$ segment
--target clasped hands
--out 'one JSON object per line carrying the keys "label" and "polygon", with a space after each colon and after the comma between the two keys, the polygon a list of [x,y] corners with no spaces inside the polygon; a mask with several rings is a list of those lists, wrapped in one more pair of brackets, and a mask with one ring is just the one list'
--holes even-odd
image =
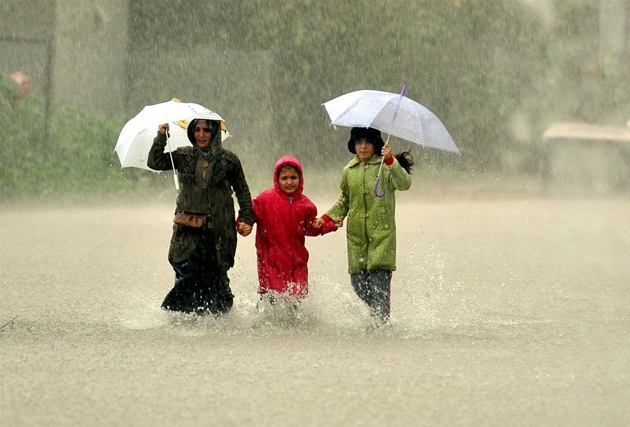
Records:
{"label": "clasped hands", "polygon": [[[251,232],[253,227],[250,225],[243,222],[239,222],[237,228],[239,234],[244,237],[248,236]],[[312,224],[314,228],[319,229],[326,221],[321,217],[315,219]],[[339,228],[343,227],[343,223],[344,217],[339,217],[333,221],[336,227]]]}
{"label": "clasped hands", "polygon": [[[314,228],[318,229],[326,222],[323,218],[319,217],[314,220],[312,224]],[[343,227],[344,216],[339,216],[336,220],[332,220],[337,228],[339,228]]]}
{"label": "clasped hands", "polygon": [[251,233],[252,229],[252,225],[247,224],[243,222],[239,222],[237,228],[238,233],[244,237],[248,236]]}

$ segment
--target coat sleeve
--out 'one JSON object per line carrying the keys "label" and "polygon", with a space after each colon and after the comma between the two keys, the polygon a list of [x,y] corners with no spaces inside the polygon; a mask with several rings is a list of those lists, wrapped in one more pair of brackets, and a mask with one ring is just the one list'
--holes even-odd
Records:
{"label": "coat sleeve", "polygon": [[261,214],[260,209],[261,211],[260,200],[260,193],[257,197],[252,200],[252,207],[253,217],[254,223],[256,223],[258,218]]}
{"label": "coat sleeve", "polygon": [[317,216],[317,209],[315,205],[309,200],[312,206],[308,216],[306,219],[306,226],[305,232],[307,236],[318,236],[326,234],[332,232],[337,231],[337,228],[333,221],[327,221],[318,228],[313,227],[313,222]]}
{"label": "coat sleeve", "polygon": [[306,233],[307,236],[318,236],[326,234],[337,231],[337,227],[333,221],[327,221],[321,225],[319,229],[317,229],[312,226],[312,222],[307,226]]}
{"label": "coat sleeve", "polygon": [[167,153],[164,153],[164,149],[166,145],[166,136],[158,132],[158,134],[155,138],[151,147],[149,153],[147,160],[147,166],[154,170],[169,170],[173,168],[170,157]]}
{"label": "coat sleeve", "polygon": [[389,179],[390,185],[394,188],[399,191],[405,191],[409,189],[411,185],[412,181],[411,176],[399,163],[394,156],[394,161],[391,166],[388,166],[389,174]]}
{"label": "coat sleeve", "polygon": [[236,177],[232,184],[239,205],[238,218],[240,221],[250,225],[254,225],[254,214],[253,212],[251,195],[240,161],[234,154],[234,163],[236,170]]}
{"label": "coat sleeve", "polygon": [[342,176],[342,180],[340,186],[341,192],[336,201],[333,205],[329,210],[324,213],[333,219],[347,216],[349,209],[349,190],[347,182],[347,168],[345,168]]}
{"label": "coat sleeve", "polygon": [[268,201],[267,192],[263,190],[259,195],[255,197],[252,201],[253,221],[256,223],[264,222],[266,214],[266,206],[268,205]]}

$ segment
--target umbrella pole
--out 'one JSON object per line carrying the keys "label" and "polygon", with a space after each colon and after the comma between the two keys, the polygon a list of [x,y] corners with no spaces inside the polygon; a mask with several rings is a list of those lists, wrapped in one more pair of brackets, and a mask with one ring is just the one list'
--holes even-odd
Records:
{"label": "umbrella pole", "polygon": [[[378,187],[380,182],[381,173],[384,162],[384,157],[382,157],[378,173],[373,192],[376,197],[381,198],[385,195],[385,189],[381,192],[378,191]],[[389,138],[390,136],[389,133],[385,144],[387,145],[389,142]]]}
{"label": "umbrella pole", "polygon": [[179,194],[180,188],[178,176],[177,171],[174,164],[169,138],[170,138],[170,133],[168,132],[166,133],[167,139],[167,143],[173,171],[174,182],[176,190]]}
{"label": "umbrella pole", "polygon": [[[397,107],[396,107],[390,128],[385,145],[389,144],[389,140],[394,123],[397,117],[400,106],[402,99],[405,95],[407,87],[405,83],[402,89]],[[378,188],[380,181],[381,173],[384,161],[384,157],[383,157],[380,165],[379,170],[375,184],[374,189],[374,193],[376,197],[381,198],[385,195],[385,190],[379,193]]]}

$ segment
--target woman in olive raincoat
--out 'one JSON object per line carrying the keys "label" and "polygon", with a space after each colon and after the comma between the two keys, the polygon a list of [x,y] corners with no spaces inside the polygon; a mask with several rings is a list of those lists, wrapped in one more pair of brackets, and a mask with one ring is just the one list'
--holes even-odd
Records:
{"label": "woman in olive raincoat", "polygon": [[[175,272],[175,284],[161,305],[167,310],[201,314],[211,313],[219,315],[231,309],[234,297],[229,286],[228,270],[233,266],[237,242],[235,210],[232,194],[236,194],[239,206],[238,218],[239,224],[238,232],[244,235],[249,234],[254,223],[251,196],[239,158],[233,153],[224,149],[221,142],[222,121],[195,119],[190,122],[186,133],[193,146],[180,147],[172,153],[173,162],[181,182],[181,191],[177,199],[173,231],[168,258]],[[149,153],[147,165],[154,170],[169,170],[173,168],[170,155],[164,152],[169,124],[161,125]]]}
{"label": "woman in olive raincoat", "polygon": [[[411,185],[411,168],[413,160],[407,151],[392,157],[391,147],[383,142],[380,131],[370,128],[352,128],[347,149],[356,156],[343,168],[341,184],[341,193],[333,206],[316,223],[318,224],[347,216],[347,245],[349,273],[354,291],[369,307],[378,325],[388,323],[390,314],[390,285],[392,273],[396,268],[395,190],[408,190]],[[382,159],[384,164],[381,171],[379,187],[379,195],[384,189],[385,195],[378,197],[374,190]]]}

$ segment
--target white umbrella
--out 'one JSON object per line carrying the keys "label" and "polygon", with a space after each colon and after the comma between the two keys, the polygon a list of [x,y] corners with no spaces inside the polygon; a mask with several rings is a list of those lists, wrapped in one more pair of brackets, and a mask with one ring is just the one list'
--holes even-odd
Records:
{"label": "white umbrella", "polygon": [[[142,111],[126,123],[119,136],[114,150],[118,155],[122,167],[134,167],[149,170],[154,170],[147,166],[147,157],[160,124],[169,123],[169,130],[165,152],[171,152],[179,147],[191,145],[187,135],[188,123],[194,119],[207,119],[221,122],[222,142],[230,136],[222,118],[216,113],[198,104],[192,103],[183,103],[175,98],[170,101],[144,107]],[[179,192],[179,184],[176,171],[173,167],[175,186]]]}
{"label": "white umbrella", "polygon": [[[401,94],[372,90],[361,90],[347,93],[322,104],[326,109],[333,125],[352,127],[373,128],[388,133],[386,144],[391,135],[429,147],[460,154],[452,138],[440,120],[428,109],[415,101],[405,97],[406,85],[404,85]],[[374,187],[374,194],[378,197],[383,197],[385,192],[378,192],[381,170],[380,168]]]}
{"label": "white umbrella", "polygon": [[386,133],[391,135],[429,147],[460,154],[452,138],[440,120],[429,110],[417,102],[405,97],[406,85],[401,94],[371,90],[361,90],[345,94],[322,104],[326,109],[333,125],[352,127],[374,128]]}

